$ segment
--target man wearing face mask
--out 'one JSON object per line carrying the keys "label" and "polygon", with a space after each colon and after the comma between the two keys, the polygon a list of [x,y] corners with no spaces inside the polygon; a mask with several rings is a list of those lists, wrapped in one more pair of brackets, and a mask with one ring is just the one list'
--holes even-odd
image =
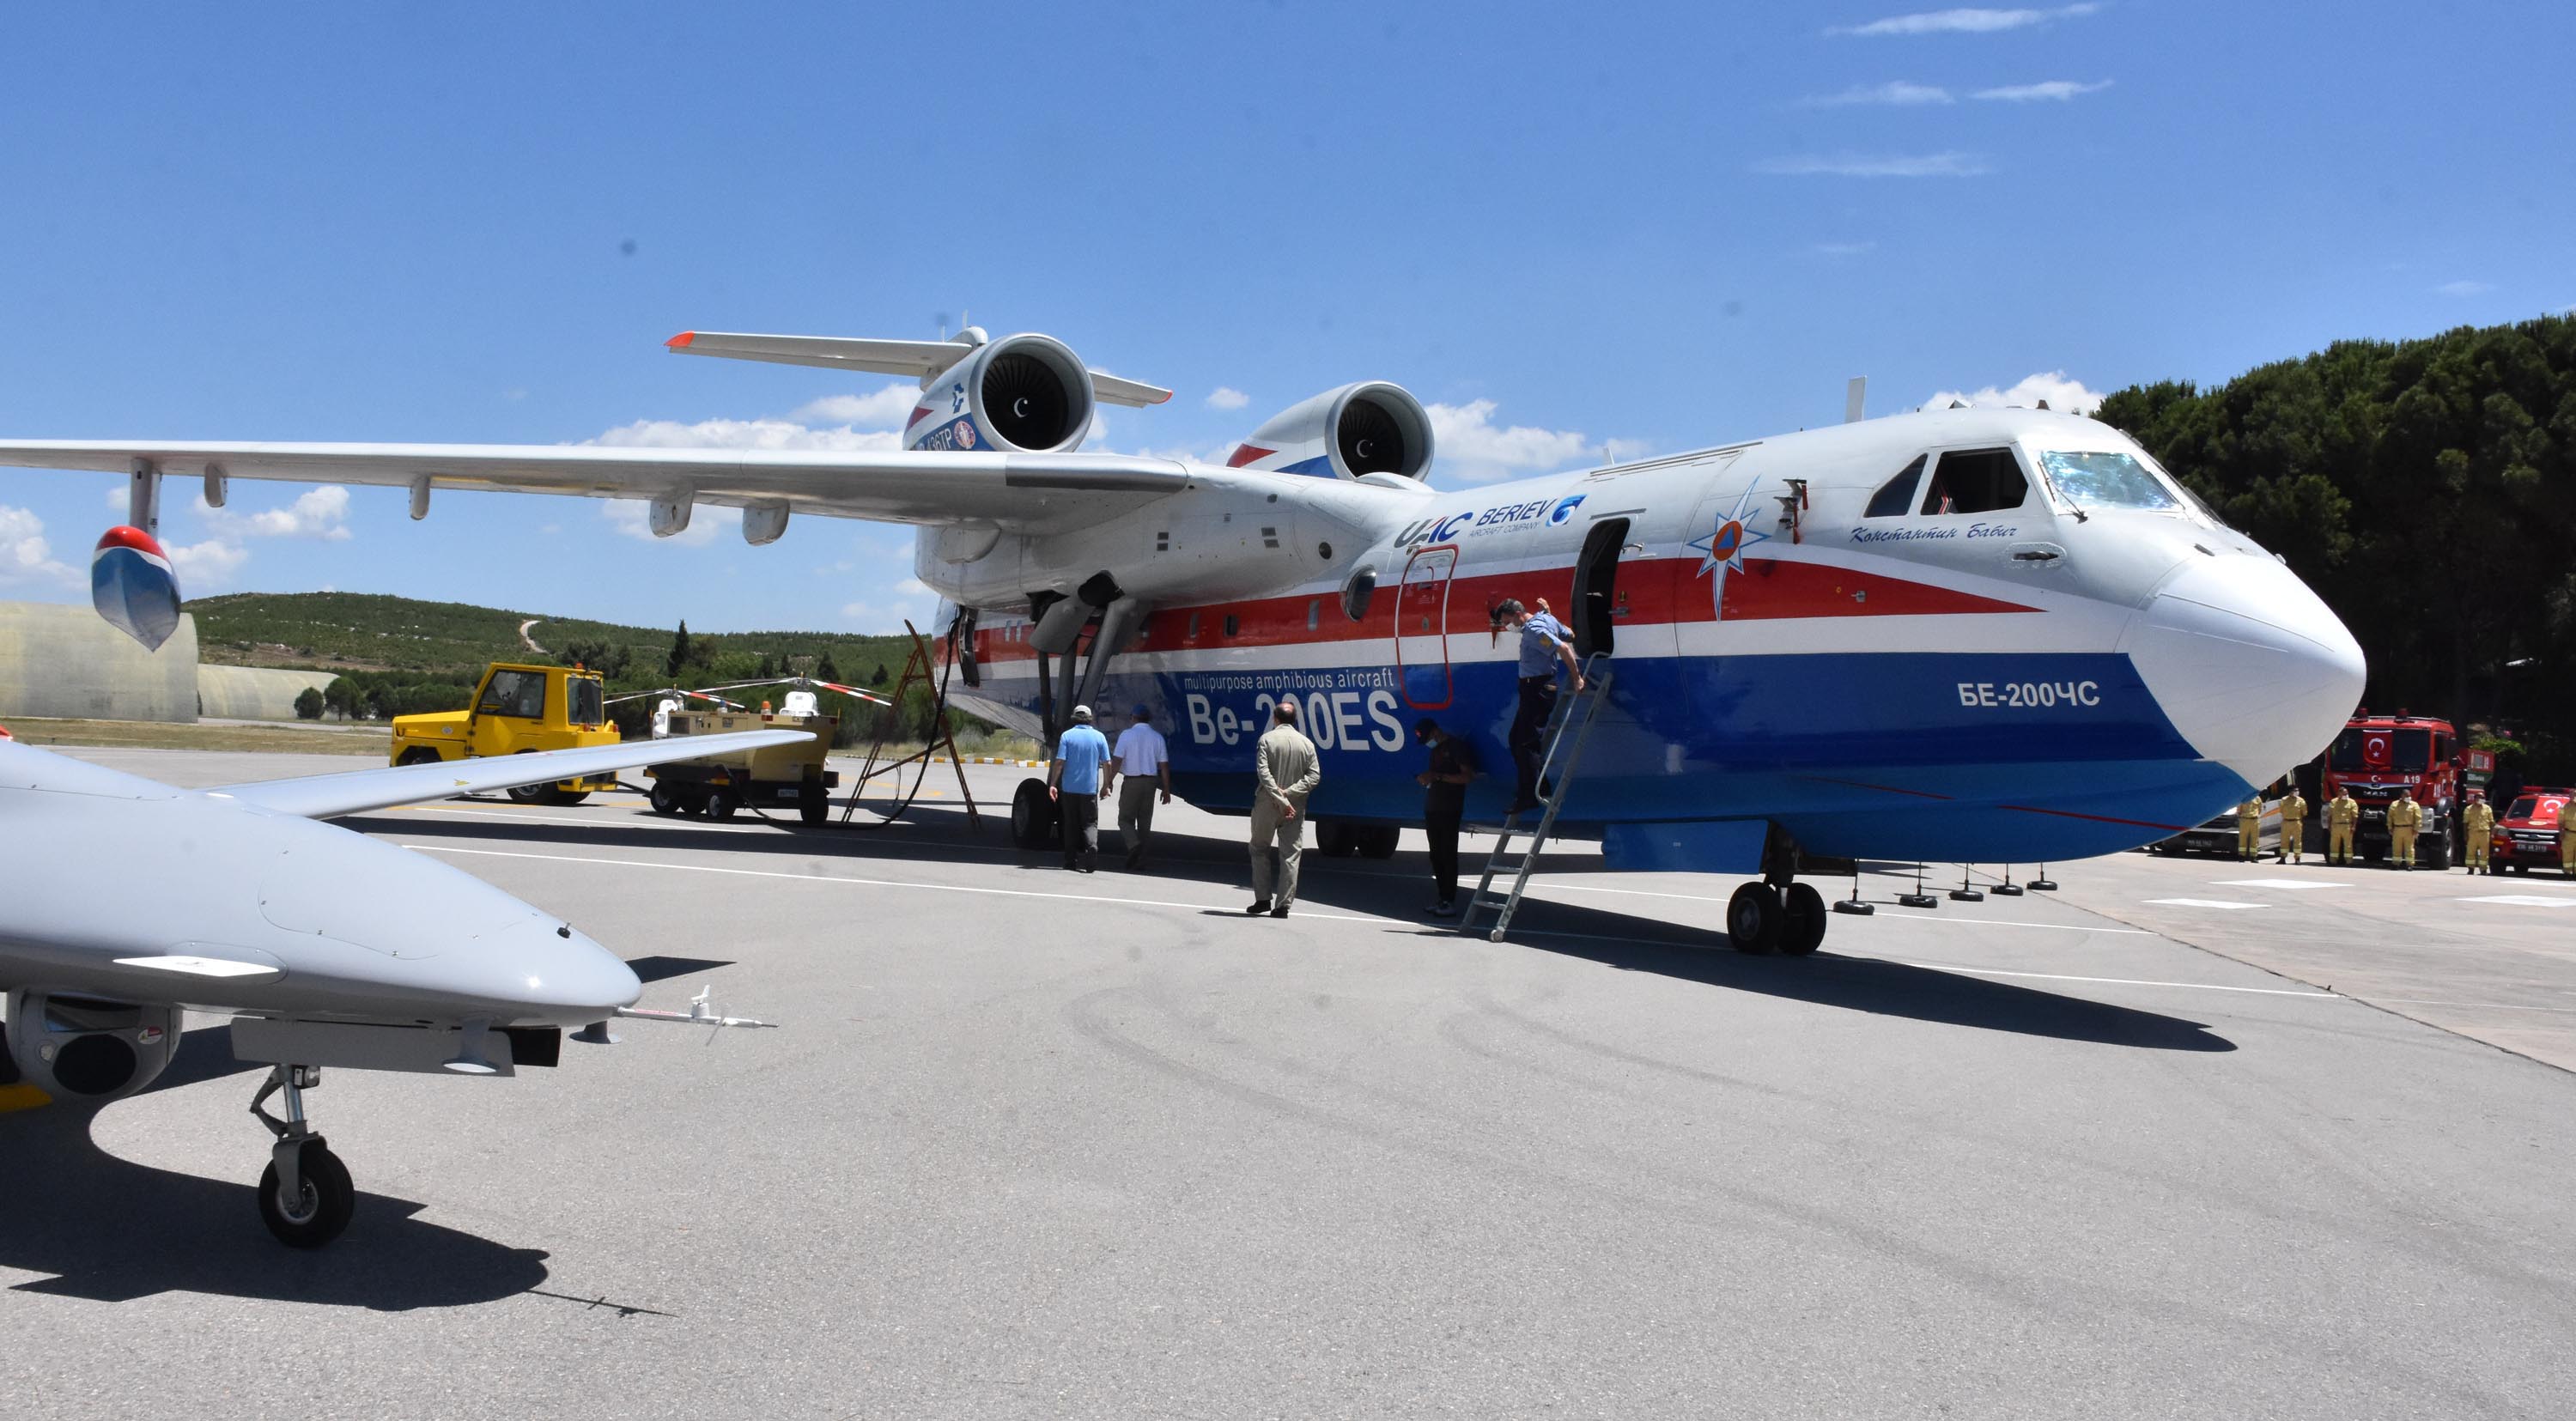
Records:
{"label": "man wearing face mask", "polygon": [[1458,883],[1458,846],[1467,785],[1477,774],[1477,761],[1471,745],[1445,732],[1433,718],[1424,717],[1415,725],[1415,739],[1429,751],[1429,765],[1416,779],[1425,788],[1424,821],[1437,899],[1429,911],[1434,917],[1453,917],[1461,910],[1456,898]]}

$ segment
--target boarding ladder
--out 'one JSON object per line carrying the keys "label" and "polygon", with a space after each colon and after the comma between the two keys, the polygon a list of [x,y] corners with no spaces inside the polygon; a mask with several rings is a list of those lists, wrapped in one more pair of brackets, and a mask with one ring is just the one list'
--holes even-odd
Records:
{"label": "boarding ladder", "polygon": [[[1473,932],[1478,912],[1491,909],[1498,914],[1488,934],[1490,941],[1502,941],[1566,798],[1570,794],[1588,738],[1608,697],[1613,670],[1607,666],[1608,653],[1596,653],[1583,663],[1584,690],[1560,696],[1544,732],[1545,744],[1539,776],[1539,803],[1542,813],[1519,854],[1509,851],[1519,814],[1505,815],[1481,878],[1461,919],[1461,932]],[[1497,874],[1511,874],[1508,894],[1497,898],[1489,892]]]}

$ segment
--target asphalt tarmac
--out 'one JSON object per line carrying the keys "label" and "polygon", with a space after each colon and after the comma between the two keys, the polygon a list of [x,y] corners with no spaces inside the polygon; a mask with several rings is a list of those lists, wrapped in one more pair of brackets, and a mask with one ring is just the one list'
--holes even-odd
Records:
{"label": "asphalt tarmac", "polygon": [[[786,1023],[757,1033],[624,1023],[624,1041],[506,1081],[330,1072],[310,1105],[364,1194],[348,1236],[316,1255],[276,1247],[251,1198],[267,1138],[243,1113],[257,1079],[201,1021],[162,1085],[87,1118],[59,1107],[0,1117],[0,1335],[10,1417],[176,1406],[192,1417],[1063,1416],[2566,1417],[2576,1409],[2576,1078],[2564,1070],[2573,909],[2458,901],[2478,893],[2576,896],[2576,885],[2125,857],[2050,866],[2063,891],[1900,911],[1889,874],[1864,877],[1875,916],[1835,918],[1824,952],[1805,961],[1738,956],[1715,931],[1730,878],[1602,874],[1581,849],[1554,855],[1510,943],[1432,928],[1418,837],[1392,862],[1310,857],[1295,914],[1251,921],[1238,822],[1167,808],[1151,872],[1074,875],[965,827],[953,783],[906,827],[862,833],[654,818],[625,796],[562,809],[463,801],[342,821],[447,861],[562,915],[637,961],[656,1007],[711,985],[721,1008]],[[348,768],[343,759],[96,750],[83,756],[192,785]],[[1022,770],[969,769],[998,811]],[[2220,883],[2333,875],[2331,890]]]}

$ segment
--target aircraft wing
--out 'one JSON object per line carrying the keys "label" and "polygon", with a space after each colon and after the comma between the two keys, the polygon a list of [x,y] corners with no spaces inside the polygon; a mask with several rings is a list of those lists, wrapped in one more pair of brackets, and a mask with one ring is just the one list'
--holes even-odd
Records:
{"label": "aircraft wing", "polygon": [[782,505],[795,512],[910,524],[990,523],[1012,532],[1052,532],[1087,526],[1191,485],[1192,470],[1172,460],[1101,453],[726,450],[539,445],[78,441],[0,441],[0,465],[131,474],[145,460],[166,476],[196,477],[210,472],[233,478],[400,487],[425,479],[434,488],[648,499],[686,495],[698,503],[742,507]]}
{"label": "aircraft wing", "polygon": [[208,792],[281,813],[320,818],[579,777],[645,765],[671,763],[809,740],[810,731],[781,729],[657,740],[629,740],[618,744],[402,766],[224,786]]}

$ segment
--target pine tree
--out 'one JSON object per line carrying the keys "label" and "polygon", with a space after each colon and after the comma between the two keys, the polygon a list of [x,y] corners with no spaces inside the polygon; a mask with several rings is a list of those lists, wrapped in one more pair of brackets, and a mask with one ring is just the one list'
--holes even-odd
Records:
{"label": "pine tree", "polygon": [[674,678],[678,677],[689,659],[690,638],[684,617],[680,620],[667,662],[667,673]]}
{"label": "pine tree", "polygon": [[889,667],[881,661],[877,666],[870,684],[879,687],[886,685],[890,679]]}

